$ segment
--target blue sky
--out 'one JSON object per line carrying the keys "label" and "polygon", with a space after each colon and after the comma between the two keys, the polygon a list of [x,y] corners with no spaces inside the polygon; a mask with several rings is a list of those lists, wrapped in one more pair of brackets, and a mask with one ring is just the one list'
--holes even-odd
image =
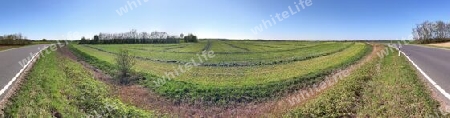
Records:
{"label": "blue sky", "polygon": [[[32,39],[55,39],[89,37],[100,32],[124,32],[134,28],[140,31],[164,31],[176,35],[183,33],[193,33],[202,38],[260,39],[291,39],[306,40],[379,39],[398,39],[409,36],[415,24],[428,20],[442,20],[450,22],[450,0],[325,0],[312,0],[312,5],[289,17],[257,34],[252,33],[251,29],[262,24],[262,20],[271,20],[270,15],[274,16],[285,11],[289,11],[288,7],[296,8],[294,2],[299,3],[299,0],[149,0],[145,2],[141,0],[141,4],[133,5],[131,11],[127,2],[138,2],[138,0],[2,0],[0,9],[1,13],[0,24],[0,34],[18,33],[19,32]],[[115,11],[128,5],[128,12],[120,15]]]}

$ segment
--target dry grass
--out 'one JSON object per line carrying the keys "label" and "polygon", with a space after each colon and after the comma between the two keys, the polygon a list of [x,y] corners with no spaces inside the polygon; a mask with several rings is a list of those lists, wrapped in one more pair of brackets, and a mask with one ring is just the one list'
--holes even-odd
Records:
{"label": "dry grass", "polygon": [[23,47],[21,46],[4,46],[0,45],[0,51],[14,48]]}
{"label": "dry grass", "polygon": [[435,46],[441,47],[450,48],[450,42],[445,42],[447,43],[440,43],[434,44],[430,44],[428,45]]}

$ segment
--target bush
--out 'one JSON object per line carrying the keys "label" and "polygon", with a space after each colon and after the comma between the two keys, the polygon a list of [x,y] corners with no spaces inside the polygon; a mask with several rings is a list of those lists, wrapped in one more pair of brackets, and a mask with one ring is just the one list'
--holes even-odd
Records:
{"label": "bush", "polygon": [[130,54],[128,50],[122,48],[116,56],[116,65],[118,70],[117,77],[119,80],[121,84],[127,84],[131,81],[129,81],[131,78],[131,74],[130,74],[132,70],[130,69],[134,66],[135,62],[136,62],[134,57]]}
{"label": "bush", "polygon": [[191,42],[196,42],[194,43],[198,42],[197,36],[193,35],[194,34],[189,34],[189,35],[184,37],[184,39],[186,43]]}

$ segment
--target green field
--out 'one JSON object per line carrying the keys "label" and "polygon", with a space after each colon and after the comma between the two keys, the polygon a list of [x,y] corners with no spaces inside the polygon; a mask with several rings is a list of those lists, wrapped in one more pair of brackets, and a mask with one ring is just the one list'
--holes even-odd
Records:
{"label": "green field", "polygon": [[199,43],[172,44],[150,45],[140,45],[142,44],[135,45],[131,44],[119,45],[84,45],[87,47],[101,51],[114,54],[123,48],[130,50],[136,55],[147,59],[148,60],[164,62],[173,62],[182,63],[191,62],[191,59],[196,57],[196,54],[201,53],[205,47],[212,47],[207,51],[213,51],[217,56],[213,59],[205,61],[203,65],[222,65],[226,66],[239,65],[268,65],[285,62],[303,60],[310,58],[334,53],[350,47],[354,43],[342,43],[336,44],[336,42],[291,42],[291,44],[287,44],[286,42],[282,42],[270,45],[255,41],[250,41],[242,43],[237,41],[211,41],[208,43],[207,41],[203,41]]}
{"label": "green field", "polygon": [[[371,50],[371,46],[363,43],[343,42],[317,42],[295,41],[235,41],[214,40],[210,41],[203,41],[196,43],[145,45],[73,45],[72,50],[89,62],[104,70],[114,70],[114,60],[115,54],[119,49],[124,48],[129,50],[135,55],[139,57],[134,70],[145,75],[148,79],[141,83],[161,95],[176,101],[188,102],[199,101],[210,104],[223,104],[237,103],[241,104],[251,102],[267,100],[283,96],[291,91],[322,81],[323,78],[334,71],[345,67],[359,60]],[[178,63],[163,61],[160,60],[174,60],[180,62],[187,62],[193,58],[197,58],[196,54],[200,53],[204,47],[210,47],[207,49],[215,52],[215,57],[210,59],[203,65],[193,67],[188,71],[170,79],[159,79],[167,73],[174,72],[179,65],[184,65],[184,63]],[[227,65],[229,66],[217,65],[215,65],[221,63],[241,63],[242,65],[237,66]],[[164,84],[161,86],[155,85],[155,82]]]}

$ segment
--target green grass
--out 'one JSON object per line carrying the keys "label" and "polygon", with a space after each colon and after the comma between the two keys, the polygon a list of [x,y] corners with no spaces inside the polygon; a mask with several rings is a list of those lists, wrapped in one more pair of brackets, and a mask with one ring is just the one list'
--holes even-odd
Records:
{"label": "green grass", "polygon": [[[352,60],[350,57],[357,55],[366,48],[366,44],[356,44],[340,52],[334,53],[330,55],[318,57],[303,61],[298,61],[284,64],[282,63],[275,65],[258,66],[236,67],[205,67],[201,66],[192,68],[189,72],[185,73],[174,79],[180,81],[185,81],[198,84],[207,85],[209,82],[211,86],[221,86],[252,85],[288,79],[305,75],[332,67],[335,68],[348,60]],[[173,72],[178,66],[178,64],[164,63],[142,60],[138,60],[135,69],[136,71],[162,77],[167,72]],[[86,53],[89,55],[111,64],[114,64],[114,55],[77,45],[73,45],[76,49]],[[326,50],[331,45],[324,45],[322,50]],[[309,49],[305,49],[304,53],[310,51]],[[335,60],[328,60],[331,58]],[[213,58],[219,58],[218,56]]]}
{"label": "green grass", "polygon": [[432,99],[428,89],[416,74],[414,69],[404,57],[400,57],[392,54],[382,59],[377,58],[359,69],[330,89],[316,98],[307,102],[303,105],[287,114],[286,117],[426,117],[438,114],[439,116],[438,102]]}
{"label": "green grass", "polygon": [[[329,51],[341,46],[342,49],[326,55],[321,55],[307,60],[288,62],[290,63],[281,63],[273,65],[255,66],[237,67],[214,67],[204,66],[194,67],[189,71],[171,80],[162,80],[167,83],[160,87],[154,86],[154,81],[159,81],[158,78],[164,76],[165,72],[173,72],[178,65],[174,63],[166,63],[142,60],[138,60],[135,70],[146,75],[147,80],[141,83],[159,94],[166,97],[179,102],[190,102],[199,101],[214,104],[243,103],[266,100],[282,96],[294,89],[304,87],[321,81],[327,75],[337,69],[343,68],[355,62],[363,57],[371,49],[368,45],[361,43],[348,43],[322,42],[318,44],[297,52],[301,52],[307,55],[317,53],[315,50]],[[73,45],[72,50],[92,64],[104,70],[114,70],[114,55],[109,53],[97,50],[80,45]],[[291,53],[288,51],[285,53]]]}
{"label": "green grass", "polygon": [[94,79],[92,74],[81,65],[69,59],[61,57],[58,57],[56,53],[52,53],[40,59],[36,63],[34,67],[26,78],[24,82],[16,93],[10,100],[11,103],[6,106],[5,113],[5,117],[52,117],[52,113],[59,113],[64,117],[83,117],[101,115],[101,116],[120,117],[150,117],[155,114],[151,111],[144,111],[132,106],[127,105],[123,103],[110,93],[111,92],[109,86]]}
{"label": "green grass", "polygon": [[[300,61],[321,56],[328,55],[341,51],[355,44],[353,43],[313,43],[311,44],[303,42],[305,45],[289,49],[283,50],[264,52],[217,52],[214,50],[210,49],[214,51],[216,56],[204,62],[203,65],[208,66],[232,66],[241,65],[245,66],[268,65],[272,65],[282,63],[287,63],[296,61]],[[118,50],[123,48],[128,49],[140,58],[144,58],[150,61],[172,63],[183,64],[191,62],[192,59],[196,59],[198,53],[184,53],[162,52],[158,52],[148,51],[151,49],[145,50],[137,49],[144,45],[111,45],[113,46],[105,45],[82,45],[85,47],[75,46],[78,48],[93,48],[91,49],[82,49],[85,50],[98,51],[105,52],[113,54],[117,54]],[[227,46],[227,44],[232,42],[216,41],[212,41],[212,48],[226,49],[230,48],[233,49],[237,49],[233,47],[223,47],[224,45]],[[152,47],[156,50],[165,46],[155,47],[151,45],[147,47]],[[180,44],[181,47],[185,44]],[[169,45],[172,47],[173,45]]]}
{"label": "green grass", "polygon": [[249,52],[273,52],[278,51],[293,50],[298,48],[311,46],[316,45],[322,43],[320,42],[310,42],[292,41],[274,42],[273,41],[269,42],[263,41],[227,41],[227,43],[231,44],[238,47],[242,47],[249,50]]}
{"label": "green grass", "polygon": [[[293,58],[300,58],[305,57],[313,53],[327,53],[335,51],[340,50],[352,44],[353,43],[332,43],[310,42],[298,42],[292,41],[293,44],[280,46],[277,50],[260,50],[263,49],[268,49],[270,48],[259,45],[255,47],[258,43],[251,45],[253,42],[242,45],[244,43],[237,43],[237,41],[216,41],[212,40],[211,42],[212,48],[208,50],[214,51],[218,57],[207,61],[206,63],[228,63],[237,62],[246,63],[250,62],[255,63],[267,63],[276,61],[281,60],[287,60]],[[109,52],[116,53],[120,50],[119,49],[125,48],[130,50],[141,57],[149,58],[152,60],[175,61],[182,62],[190,62],[191,58],[196,57],[196,54],[200,53],[207,43],[206,41],[203,41],[199,43],[192,43],[157,45],[143,45],[139,44],[135,45],[86,45],[86,46]],[[273,46],[277,46],[276,41],[273,45]],[[194,50],[196,51],[188,52],[190,50]],[[261,49],[259,50],[253,50],[255,49]],[[313,47],[317,45],[320,46]]]}
{"label": "green grass", "polygon": [[[47,41],[32,41],[32,44],[54,44],[58,42],[54,40],[49,40]],[[64,41],[60,41],[60,43],[64,43]]]}
{"label": "green grass", "polygon": [[[32,43],[28,45],[0,45],[0,51],[5,50],[11,49],[14,48],[18,48],[31,45],[44,44],[52,44],[57,42],[55,41],[49,41],[45,42],[41,41],[32,41]],[[63,43],[62,41],[61,43]]]}
{"label": "green grass", "polygon": [[[306,61],[302,61],[297,64],[278,65],[287,70],[281,71],[277,71],[263,74],[261,73],[249,76],[245,76],[241,79],[234,79],[239,77],[231,73],[231,77],[221,76],[225,79],[213,79],[217,76],[206,75],[210,78],[193,78],[181,80],[177,78],[173,81],[168,81],[164,86],[158,87],[154,90],[158,93],[164,96],[180,101],[185,101],[189,102],[196,101],[206,101],[211,103],[209,104],[217,104],[221,105],[238,103],[239,104],[258,101],[262,101],[279,98],[296,89],[305,87],[322,81],[325,76],[337,69],[345,67],[353,63],[358,60],[368,52],[367,47],[362,47],[354,46],[356,47],[331,56],[325,56],[310,60]],[[267,67],[262,69],[271,69],[276,70],[281,68],[276,67]],[[152,83],[147,82],[147,87],[152,88]],[[254,70],[255,73],[262,72],[258,70]],[[330,59],[336,59],[331,62]],[[273,74],[273,78],[269,76]],[[267,81],[263,79],[267,77]],[[208,72],[213,72],[214,70],[210,71]]]}

